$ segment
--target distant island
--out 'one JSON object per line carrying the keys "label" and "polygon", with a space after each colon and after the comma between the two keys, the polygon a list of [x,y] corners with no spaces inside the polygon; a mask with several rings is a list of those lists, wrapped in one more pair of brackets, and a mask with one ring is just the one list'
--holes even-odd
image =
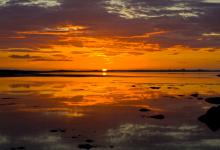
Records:
{"label": "distant island", "polygon": [[[91,77],[95,76],[96,77],[100,76],[100,77],[104,75],[86,74],[84,74],[82,73],[103,72],[102,70],[50,70],[46,71],[34,70],[11,70],[3,69],[5,70],[0,70],[0,77],[29,77],[33,76],[46,77],[60,76],[65,77]],[[216,73],[220,72],[220,70],[214,70],[196,69],[189,70],[185,69],[179,69],[175,70],[109,70],[106,72],[169,72],[173,73],[178,72],[216,72]],[[67,73],[71,73],[71,72],[75,74],[64,74]],[[220,74],[216,76],[219,76],[220,78]],[[111,75],[106,75],[109,76]]]}

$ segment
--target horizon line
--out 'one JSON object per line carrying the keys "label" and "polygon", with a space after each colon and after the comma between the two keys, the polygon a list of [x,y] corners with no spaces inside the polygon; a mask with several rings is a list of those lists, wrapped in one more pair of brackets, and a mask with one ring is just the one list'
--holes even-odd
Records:
{"label": "horizon line", "polygon": [[6,71],[13,72],[40,72],[44,73],[49,72],[220,72],[220,69],[105,69],[105,71],[102,70],[104,69],[50,69],[46,70],[36,69],[1,69],[0,67],[0,72],[8,72]]}

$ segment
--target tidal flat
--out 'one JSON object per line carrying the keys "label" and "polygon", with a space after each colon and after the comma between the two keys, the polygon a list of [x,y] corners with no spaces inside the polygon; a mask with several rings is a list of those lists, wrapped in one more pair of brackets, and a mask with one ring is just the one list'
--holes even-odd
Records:
{"label": "tidal flat", "polygon": [[95,73],[88,73],[81,76],[75,76],[69,72],[67,76],[60,76],[32,77],[34,76],[4,77],[0,77],[0,150],[78,150],[83,149],[88,150],[92,149],[97,150],[159,150],[163,149],[170,150],[215,150],[220,148],[220,79],[217,75],[220,73],[206,72],[193,73],[187,72],[155,72],[149,72],[145,73],[141,72],[124,72],[118,73],[99,72]]}

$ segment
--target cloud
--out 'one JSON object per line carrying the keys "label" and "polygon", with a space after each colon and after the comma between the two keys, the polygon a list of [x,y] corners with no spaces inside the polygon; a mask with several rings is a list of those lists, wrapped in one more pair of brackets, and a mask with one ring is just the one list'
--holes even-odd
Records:
{"label": "cloud", "polygon": [[32,49],[27,49],[23,48],[25,49],[16,48],[12,48],[10,49],[0,49],[0,52],[4,52],[15,53],[52,53],[52,54],[56,53],[60,53],[60,51],[50,50],[46,50]]}
{"label": "cloud", "polygon": [[[198,0],[194,1],[184,0],[117,0],[85,0],[64,0],[60,1],[56,0],[49,1],[35,0],[24,1],[12,0],[0,0],[0,49],[8,49],[4,51],[0,50],[1,53],[7,52],[16,53],[49,53],[70,52],[74,49],[71,55],[84,54],[89,56],[94,55],[100,55],[113,56],[123,54],[129,54],[134,55],[145,54],[148,52],[154,52],[165,51],[169,49],[173,49],[181,45],[180,51],[214,49],[218,51],[220,47],[219,39],[220,27],[220,21],[217,19],[220,12],[220,4],[213,0]],[[53,47],[60,47],[58,51]]]}
{"label": "cloud", "polygon": [[27,1],[21,0],[0,0],[0,6],[7,7],[13,5],[28,6],[36,6],[45,8],[59,6],[61,5],[60,0],[25,0]]}
{"label": "cloud", "polygon": [[33,61],[72,61],[72,59],[68,57],[67,57],[64,55],[52,55],[55,57],[47,57],[37,56],[33,56],[28,54],[24,55],[18,55],[12,54],[14,55],[10,55],[9,57],[15,59],[21,59]]}
{"label": "cloud", "polygon": [[210,3],[219,4],[220,2],[219,0],[203,0],[203,2],[208,3]]}
{"label": "cloud", "polygon": [[106,9],[108,13],[118,14],[121,17],[128,19],[141,19],[139,18],[146,19],[164,17],[171,17],[180,16],[184,18],[193,17],[198,17],[203,14],[203,11],[198,8],[200,7],[196,7],[190,4],[192,3],[185,1],[174,1],[168,0],[167,4],[161,1],[161,3],[153,2],[151,0],[147,2],[142,1],[122,0],[107,0],[105,3],[105,9]]}
{"label": "cloud", "polygon": [[40,56],[31,56],[28,54],[24,55],[10,55],[11,58],[18,59],[37,59],[42,57]]}
{"label": "cloud", "polygon": [[65,58],[64,59],[58,58],[60,59],[54,58],[38,58],[31,60],[34,61],[73,61],[73,60]]}

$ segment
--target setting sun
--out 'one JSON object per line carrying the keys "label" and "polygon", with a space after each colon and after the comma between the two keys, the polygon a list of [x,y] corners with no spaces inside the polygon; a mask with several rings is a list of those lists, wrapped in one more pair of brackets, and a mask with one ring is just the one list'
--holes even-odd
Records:
{"label": "setting sun", "polygon": [[104,68],[103,67],[102,72],[107,72],[108,70]]}

